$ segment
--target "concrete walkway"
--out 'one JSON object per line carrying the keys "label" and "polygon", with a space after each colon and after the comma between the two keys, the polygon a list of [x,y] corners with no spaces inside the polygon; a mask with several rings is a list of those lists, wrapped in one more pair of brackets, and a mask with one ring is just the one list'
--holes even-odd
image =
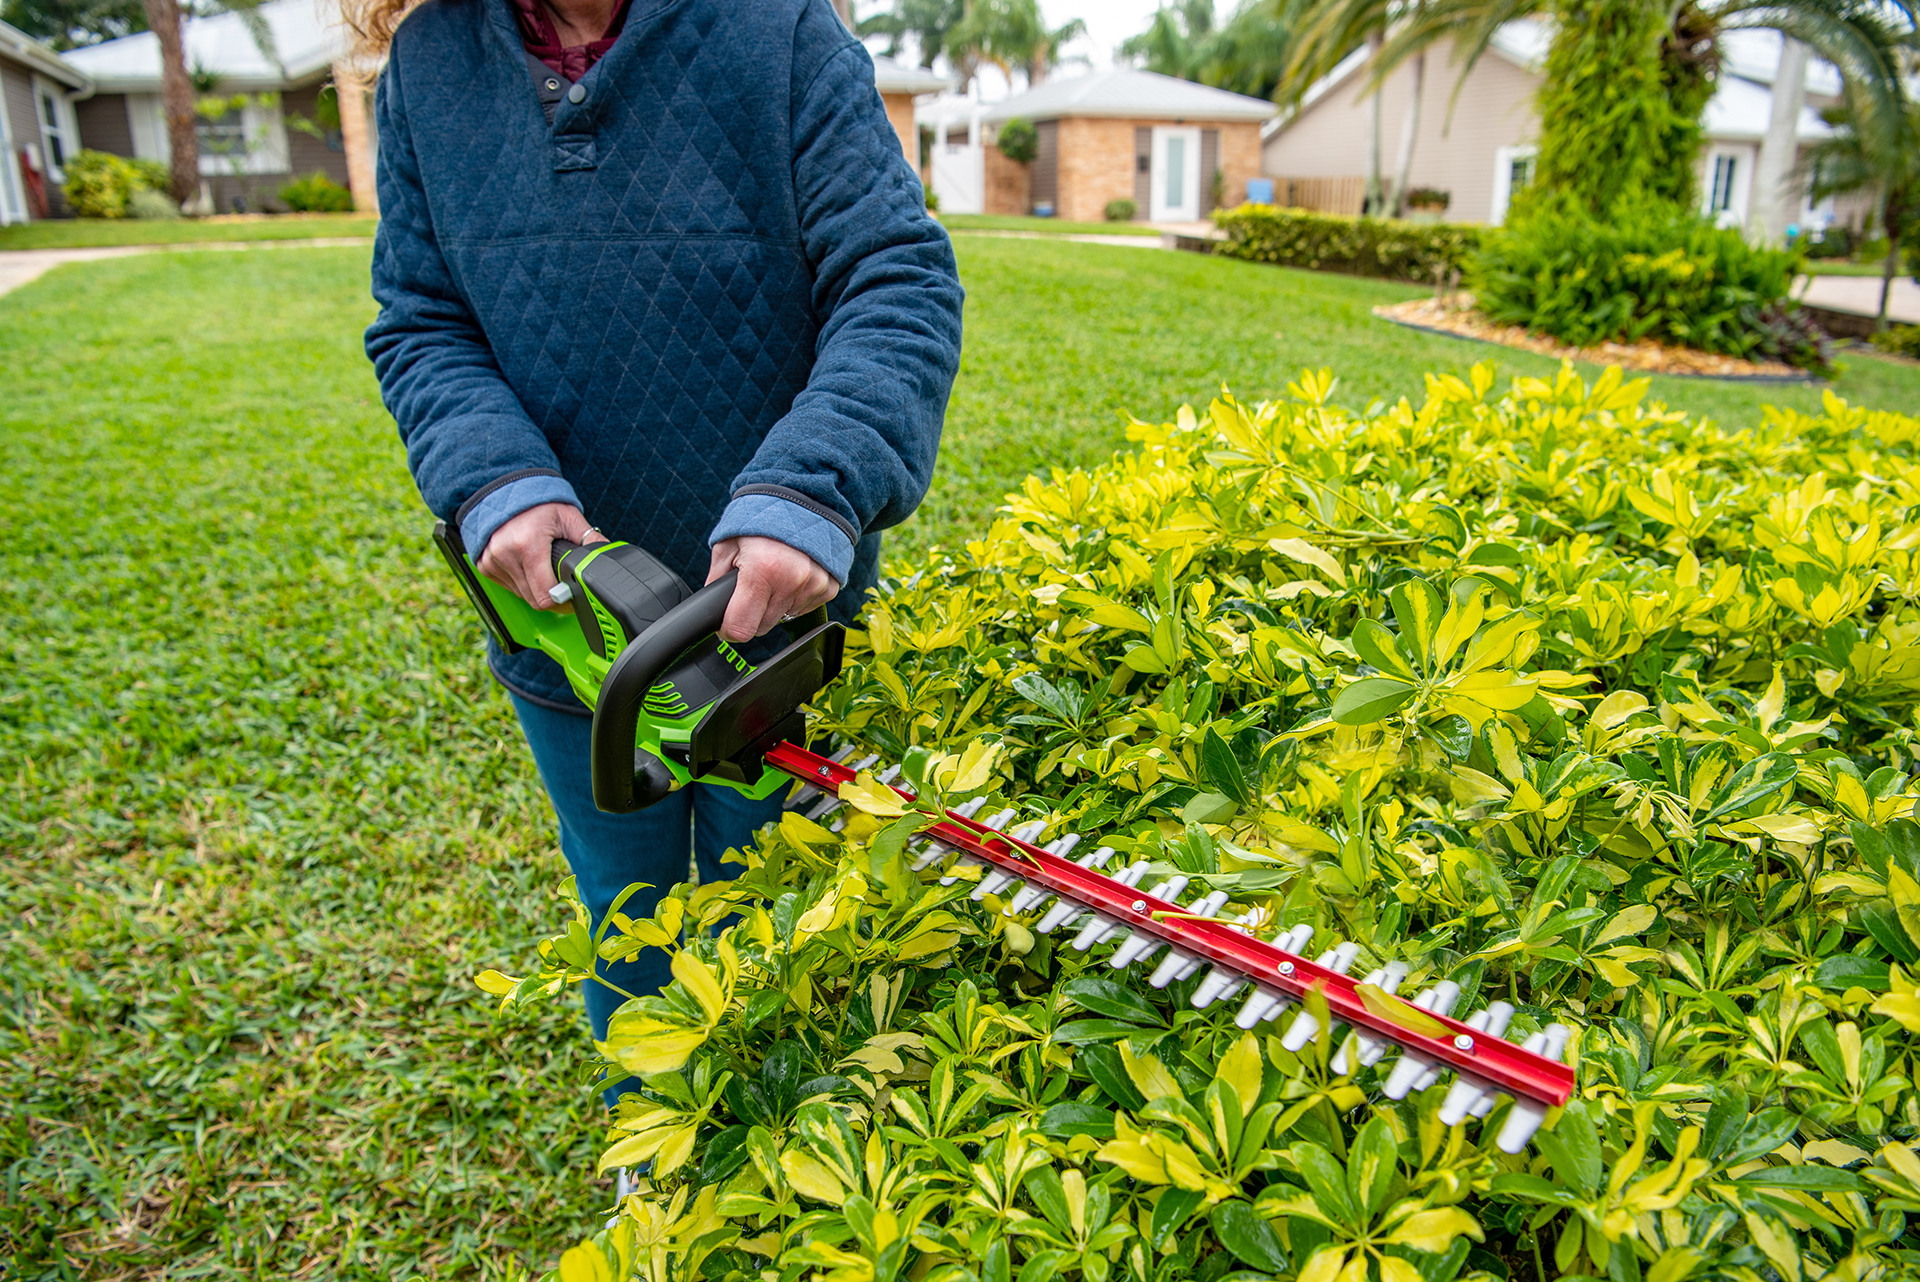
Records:
{"label": "concrete walkway", "polygon": [[[1880,278],[1846,276],[1808,276],[1794,295],[1803,302],[1871,317],[1878,315],[1881,284]],[[1911,276],[1903,275],[1895,279],[1887,313],[1892,320],[1920,324],[1920,285],[1916,285]]]}
{"label": "concrete walkway", "polygon": [[1001,229],[982,229],[948,228],[949,235],[960,237],[990,237],[1072,242],[1111,245],[1134,248],[1158,249],[1168,247],[1163,244],[1163,237],[1118,234],[1064,233]]}
{"label": "concrete walkway", "polygon": [[295,248],[371,246],[371,237],[336,237],[289,240],[193,242],[163,245],[96,247],[10,251],[0,251],[0,296],[36,279],[53,268],[65,264],[157,252],[236,251],[271,248]]}

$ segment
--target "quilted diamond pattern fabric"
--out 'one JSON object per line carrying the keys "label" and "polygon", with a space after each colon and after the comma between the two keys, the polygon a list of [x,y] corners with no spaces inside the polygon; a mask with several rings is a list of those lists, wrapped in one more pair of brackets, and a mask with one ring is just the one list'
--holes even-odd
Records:
{"label": "quilted diamond pattern fabric", "polygon": [[[926,492],[959,350],[962,297],[950,245],[925,203],[873,87],[871,59],[820,0],[636,0],[619,41],[580,81],[582,101],[562,101],[547,125],[507,0],[430,0],[402,23],[378,91],[380,225],[372,280],[382,309],[366,340],[426,504],[444,518],[492,480],[529,469],[557,469],[576,490],[588,519],[612,537],[642,544],[694,584],[705,580],[707,538],[734,491],[750,485],[791,489],[864,533],[836,613],[848,618],[877,573],[879,530],[906,517]],[[557,667],[540,654],[493,657],[508,684],[539,699],[573,703]]]}

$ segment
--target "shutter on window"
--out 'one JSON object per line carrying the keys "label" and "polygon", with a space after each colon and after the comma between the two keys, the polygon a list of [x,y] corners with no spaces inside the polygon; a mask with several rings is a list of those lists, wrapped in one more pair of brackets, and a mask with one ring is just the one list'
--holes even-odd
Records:
{"label": "shutter on window", "polygon": [[1215,208],[1214,192],[1215,188],[1214,177],[1220,166],[1219,153],[1220,133],[1218,129],[1203,129],[1201,133],[1200,160],[1200,209],[1203,216]]}
{"label": "shutter on window", "polygon": [[1135,132],[1135,168],[1133,184],[1133,197],[1142,218],[1148,217],[1151,201],[1152,127],[1136,127]]}
{"label": "shutter on window", "polygon": [[1031,171],[1030,198],[1035,205],[1043,203],[1053,205],[1058,215],[1058,120],[1050,120],[1036,123],[1037,148]]}

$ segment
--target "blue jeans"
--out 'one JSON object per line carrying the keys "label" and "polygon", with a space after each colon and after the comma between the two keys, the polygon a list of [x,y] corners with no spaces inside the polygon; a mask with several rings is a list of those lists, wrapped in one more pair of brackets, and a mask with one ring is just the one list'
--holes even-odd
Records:
{"label": "blue jeans", "polygon": [[[676,884],[692,880],[689,863],[696,865],[701,885],[729,879],[735,874],[722,870],[721,857],[730,848],[745,848],[761,826],[780,818],[783,792],[756,802],[723,785],[695,784],[679,789],[648,809],[626,815],[598,811],[592,800],[590,772],[590,719],[543,707],[513,694],[511,700],[558,819],[561,848],[597,928],[622,890],[636,882],[650,885],[627,900],[620,911],[638,920],[652,915],[661,897]],[[598,974],[636,997],[657,993],[670,981],[669,957],[659,949],[646,949],[627,961],[598,963]],[[626,999],[601,983],[583,984],[588,1015],[596,1039],[604,1039],[610,1016]],[[625,1079],[606,1088],[605,1097],[610,1106],[627,1083]]]}

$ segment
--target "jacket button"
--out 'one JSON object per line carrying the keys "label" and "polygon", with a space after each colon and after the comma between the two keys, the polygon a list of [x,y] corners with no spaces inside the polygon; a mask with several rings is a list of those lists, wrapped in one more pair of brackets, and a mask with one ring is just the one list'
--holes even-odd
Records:
{"label": "jacket button", "polygon": [[584,101],[586,97],[586,92],[583,85],[575,83],[569,90],[567,96],[571,103],[578,104]]}

